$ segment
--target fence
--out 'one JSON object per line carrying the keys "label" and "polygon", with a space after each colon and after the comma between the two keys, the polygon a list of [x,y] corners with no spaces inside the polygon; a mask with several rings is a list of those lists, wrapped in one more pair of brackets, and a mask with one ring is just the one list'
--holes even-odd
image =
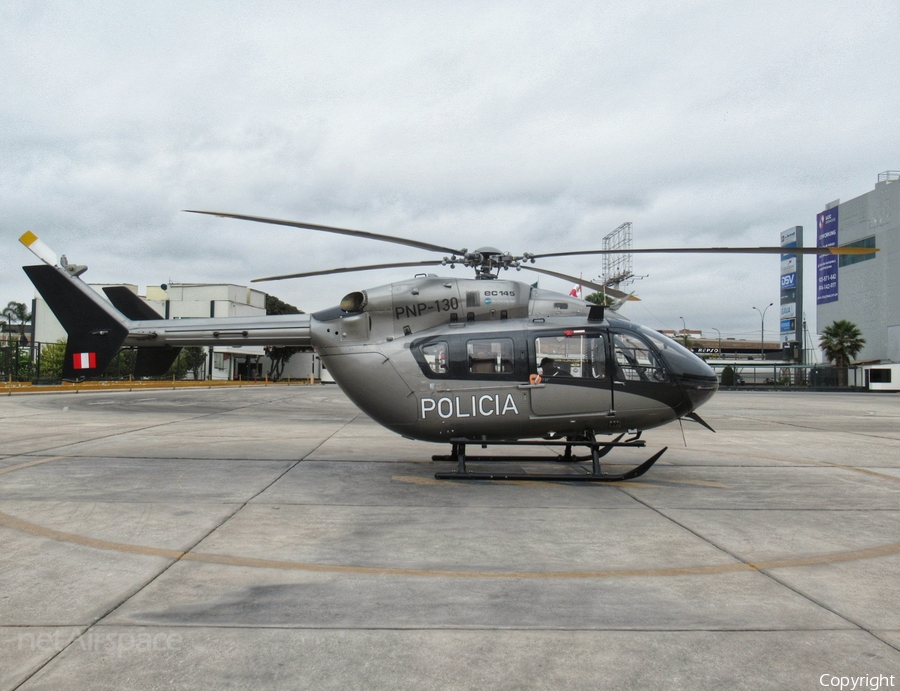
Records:
{"label": "fence", "polygon": [[866,388],[865,370],[860,367],[843,368],[827,365],[795,365],[780,363],[721,364],[708,362],[719,377],[721,386],[725,388],[773,388],[816,389],[820,390],[833,389],[855,389]]}
{"label": "fence", "polygon": [[[38,383],[56,383],[60,382],[65,349],[65,343],[38,343],[23,345],[18,341],[11,341],[5,344],[0,344],[0,381],[7,383],[21,382]],[[146,378],[151,380],[194,379],[198,380],[205,379],[205,353],[200,361],[192,360],[193,354],[184,349],[168,372],[158,377]],[[130,380],[133,376],[137,349],[124,347],[115,357],[99,380],[117,381]]]}

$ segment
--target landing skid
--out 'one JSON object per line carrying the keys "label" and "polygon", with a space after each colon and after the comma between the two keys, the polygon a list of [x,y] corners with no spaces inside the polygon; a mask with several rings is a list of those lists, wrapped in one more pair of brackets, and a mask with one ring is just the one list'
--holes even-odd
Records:
{"label": "landing skid", "polygon": [[[614,441],[599,442],[594,438],[579,440],[549,441],[493,441],[487,442],[462,438],[451,439],[452,450],[450,455],[434,455],[431,460],[456,463],[458,468],[454,471],[436,473],[434,478],[458,480],[496,480],[578,482],[616,482],[630,480],[641,476],[649,470],[668,448],[665,447],[638,466],[620,474],[602,473],[600,459],[616,447],[644,447],[646,442],[639,439],[640,434],[622,442],[623,435],[619,435]],[[469,471],[466,466],[467,461],[480,462],[555,462],[578,463],[591,460],[591,471],[582,474],[540,473],[489,473]],[[490,445],[527,447],[532,446],[553,446],[566,447],[563,456],[550,459],[531,456],[508,456],[500,457],[466,456],[466,444],[478,444],[485,448]],[[573,446],[583,446],[590,449],[590,456],[577,456],[572,453]]]}

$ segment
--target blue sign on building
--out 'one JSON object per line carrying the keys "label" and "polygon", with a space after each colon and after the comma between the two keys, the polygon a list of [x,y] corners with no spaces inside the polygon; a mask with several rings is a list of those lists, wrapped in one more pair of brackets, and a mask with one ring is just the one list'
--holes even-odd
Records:
{"label": "blue sign on building", "polygon": [[787,274],[781,276],[781,290],[788,290],[796,288],[797,284],[797,276],[796,272]]}
{"label": "blue sign on building", "polygon": [[[838,257],[834,255],[819,255],[817,263],[817,304],[825,304],[838,300]],[[838,207],[817,214],[817,247],[838,247]]]}

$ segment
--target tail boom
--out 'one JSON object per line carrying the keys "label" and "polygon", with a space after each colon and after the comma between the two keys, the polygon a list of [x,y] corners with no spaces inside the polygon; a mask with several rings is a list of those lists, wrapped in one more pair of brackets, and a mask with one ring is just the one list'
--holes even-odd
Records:
{"label": "tail boom", "polygon": [[80,379],[101,375],[122,345],[138,347],[137,376],[164,374],[183,346],[311,346],[310,315],[301,314],[222,318],[164,319],[138,297],[125,288],[105,288],[109,302],[79,278],[87,267],[70,265],[63,256],[58,262],[52,250],[29,231],[19,239],[45,264],[22,267],[68,335],[63,379]]}

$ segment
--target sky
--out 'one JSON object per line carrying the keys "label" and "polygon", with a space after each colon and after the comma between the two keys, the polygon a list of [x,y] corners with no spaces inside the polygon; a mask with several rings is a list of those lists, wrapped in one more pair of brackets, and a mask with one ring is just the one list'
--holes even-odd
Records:
{"label": "sky", "polygon": [[[35,261],[17,239],[28,229],[73,263],[89,265],[88,282],[154,285],[171,282],[249,283],[252,278],[362,264],[440,258],[422,250],[335,235],[183,213],[182,209],[205,209],[333,225],[471,249],[487,245],[517,254],[602,248],[602,238],[624,222],[632,222],[634,247],[778,245],[780,231],[801,224],[807,245],[815,244],[815,216],[833,199],[847,200],[873,189],[879,172],[900,169],[900,52],[896,51],[900,6],[895,0],[849,3],[830,0],[531,2],[205,2],[6,2],[0,8],[0,302],[29,302],[35,293],[20,267]],[[776,256],[634,255],[636,296],[621,314],[655,329],[699,329],[709,336],[758,339],[765,305],[767,340],[778,332],[780,259]],[[398,269],[254,285],[308,312],[335,305],[345,293],[409,278],[412,270]],[[599,257],[544,260],[543,268],[591,278],[602,275]],[[815,259],[806,258],[805,314],[815,334]],[[539,287],[568,293],[571,283],[542,276]],[[502,276],[532,282],[539,276],[523,271]]]}

